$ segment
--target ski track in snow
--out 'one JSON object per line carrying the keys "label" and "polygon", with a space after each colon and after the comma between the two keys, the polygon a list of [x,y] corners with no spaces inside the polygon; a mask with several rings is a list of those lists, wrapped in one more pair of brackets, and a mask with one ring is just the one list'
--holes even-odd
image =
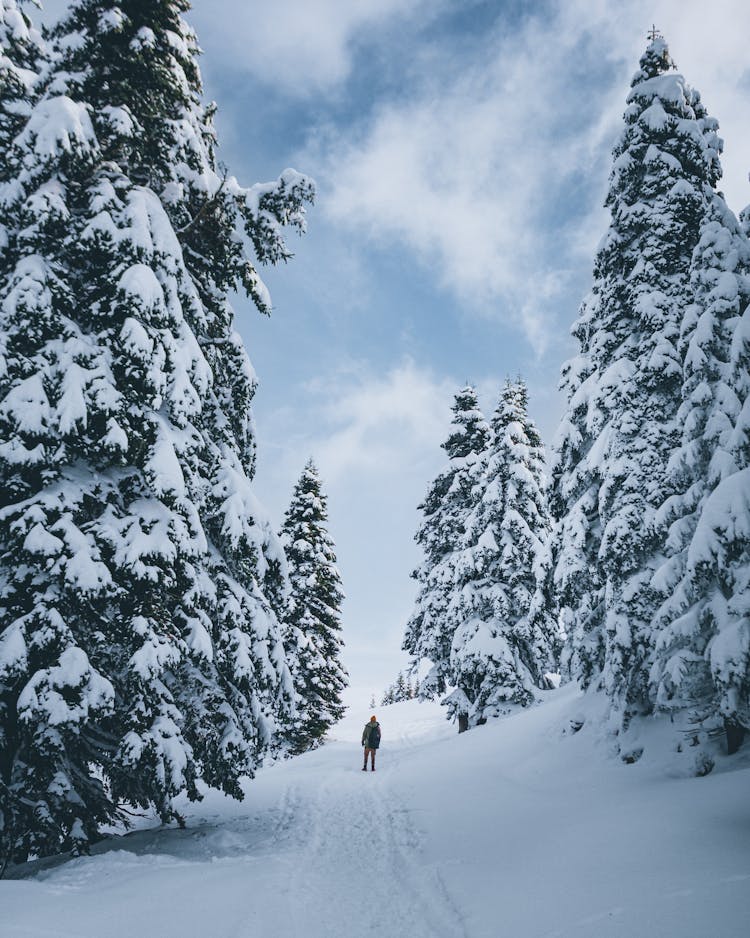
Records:
{"label": "ski track in snow", "polygon": [[291,892],[298,898],[292,909],[293,921],[292,934],[304,934],[313,921],[318,932],[336,938],[349,938],[352,934],[384,936],[407,934],[416,938],[451,938],[465,934],[458,914],[448,898],[437,872],[429,868],[420,856],[420,841],[406,808],[400,807],[389,790],[387,779],[389,769],[378,768],[374,775],[357,769],[339,780],[323,782],[310,800],[303,805],[311,819],[311,830],[294,870]]}

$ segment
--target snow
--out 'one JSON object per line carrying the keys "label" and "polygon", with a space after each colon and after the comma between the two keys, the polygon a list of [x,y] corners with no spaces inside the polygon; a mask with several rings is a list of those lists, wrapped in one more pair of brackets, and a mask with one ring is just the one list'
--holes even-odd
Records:
{"label": "snow", "polygon": [[50,533],[48,529],[41,523],[36,523],[29,531],[24,540],[23,548],[30,553],[45,556],[57,556],[62,550],[64,546],[63,542],[57,537]]}
{"label": "snow", "polygon": [[117,6],[101,13],[98,22],[99,29],[104,32],[112,30],[113,31],[120,30],[123,26],[125,22],[125,16]]}
{"label": "snow", "polygon": [[172,494],[179,497],[185,495],[186,489],[184,476],[175,449],[172,437],[171,429],[160,415],[154,415],[153,422],[155,433],[155,439],[150,456],[146,463],[145,470],[157,495],[161,496]]}
{"label": "snow", "polygon": [[22,626],[18,621],[6,628],[0,636],[0,674],[5,681],[17,671],[21,674],[28,664],[28,650]]}
{"label": "snow", "polygon": [[75,102],[66,96],[61,95],[41,101],[34,109],[18,141],[19,146],[27,146],[41,160],[51,160],[58,156],[61,151],[70,152],[79,148],[83,149],[96,146],[96,139],[88,111],[84,105]]}
{"label": "snow", "polygon": [[65,649],[60,655],[58,665],[43,670],[37,671],[18,696],[17,708],[21,722],[38,722],[37,712],[43,712],[45,725],[52,727],[78,723],[84,725],[91,711],[100,708],[109,710],[114,699],[114,690],[110,682],[97,673],[91,666],[87,655],[79,648],[72,646]]}
{"label": "snow", "polygon": [[17,383],[6,395],[1,409],[13,420],[20,431],[30,433],[42,433],[49,416],[49,402],[46,395],[41,377],[35,374]]}
{"label": "snow", "polygon": [[[183,806],[188,827],[143,829],[100,845],[89,858],[44,861],[13,870],[0,885],[0,933],[28,938],[128,938],[135,934],[180,938],[275,936],[413,938],[616,938],[634,936],[737,938],[750,930],[748,839],[750,760],[747,754],[723,758],[709,777],[687,779],[668,774],[668,764],[652,757],[647,738],[643,756],[632,766],[611,758],[576,687],[548,692],[542,705],[458,735],[438,705],[407,701],[376,711],[384,733],[375,774],[361,772],[360,732],[371,711],[360,708],[335,726],[325,747],[261,770],[240,804],[209,790],[203,803]],[[570,722],[585,718],[584,729],[573,735]]]}

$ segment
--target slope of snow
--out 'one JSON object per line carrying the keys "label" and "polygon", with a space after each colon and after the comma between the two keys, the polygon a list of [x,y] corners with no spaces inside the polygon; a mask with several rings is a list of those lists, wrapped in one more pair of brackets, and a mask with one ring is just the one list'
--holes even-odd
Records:
{"label": "slope of snow", "polygon": [[92,857],[27,865],[0,883],[0,934],[9,938],[130,938],[135,935],[181,938],[253,938],[263,936],[422,938],[570,938],[675,938],[736,938],[750,933],[750,756],[746,753],[721,761],[711,775],[699,779],[670,776],[667,763],[648,760],[652,745],[634,766],[612,758],[588,726],[574,736],[564,732],[582,704],[576,689],[550,692],[544,705],[457,736],[439,706],[411,701],[376,710],[384,734],[375,774],[361,772],[360,734],[370,712],[349,715],[336,726],[324,748],[262,770],[239,804],[210,791],[202,804],[185,806],[188,829],[145,829],[100,845]]}

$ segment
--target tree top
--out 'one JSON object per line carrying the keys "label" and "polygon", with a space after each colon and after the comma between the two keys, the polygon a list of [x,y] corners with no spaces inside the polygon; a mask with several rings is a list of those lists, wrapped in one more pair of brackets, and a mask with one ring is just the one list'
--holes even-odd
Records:
{"label": "tree top", "polygon": [[633,78],[632,85],[636,84],[676,68],[675,64],[670,55],[667,41],[658,29],[654,25],[647,33],[649,43],[639,62],[640,68]]}

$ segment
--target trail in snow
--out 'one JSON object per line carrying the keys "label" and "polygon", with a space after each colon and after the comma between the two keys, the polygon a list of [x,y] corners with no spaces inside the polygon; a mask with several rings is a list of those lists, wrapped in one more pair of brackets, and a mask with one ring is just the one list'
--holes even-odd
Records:
{"label": "trail in snow", "polygon": [[336,727],[334,738],[319,750],[261,771],[240,804],[211,791],[200,805],[185,806],[188,828],[142,830],[99,846],[93,857],[31,864],[0,885],[0,934],[5,938],[335,938],[615,938],[741,938],[750,933],[750,756],[729,760],[704,780],[669,777],[664,764],[643,759],[633,767],[611,760],[595,736],[584,731],[571,738],[560,733],[579,701],[569,688],[532,711],[456,736],[440,707],[409,702],[379,711],[384,736],[375,774],[361,772],[360,733],[369,713],[353,714]]}
{"label": "trail in snow", "polygon": [[310,824],[294,858],[291,881],[291,935],[308,934],[312,926],[316,934],[350,938],[351,934],[388,936],[401,934],[424,938],[462,935],[462,927],[455,910],[446,899],[435,869],[430,869],[419,853],[420,841],[406,807],[400,805],[387,784],[389,768],[385,766],[376,771],[376,778],[361,772],[345,770],[339,778],[323,780],[307,797],[302,807]]}
{"label": "trail in snow", "polygon": [[[44,861],[13,873],[26,878],[0,883],[0,933],[4,937],[115,938],[135,935],[192,938],[253,938],[257,936],[410,936],[414,938],[458,938],[464,934],[459,914],[448,898],[436,867],[420,854],[420,836],[391,782],[402,753],[413,749],[428,726],[434,735],[434,718],[390,727],[391,737],[379,755],[376,773],[361,773],[361,751],[354,741],[362,731],[351,717],[337,728],[339,738],[313,753],[269,768],[248,786],[247,802],[235,803],[211,792],[202,804],[187,807],[188,828],[141,830],[98,847],[92,858]],[[440,720],[437,736],[454,732]]]}

